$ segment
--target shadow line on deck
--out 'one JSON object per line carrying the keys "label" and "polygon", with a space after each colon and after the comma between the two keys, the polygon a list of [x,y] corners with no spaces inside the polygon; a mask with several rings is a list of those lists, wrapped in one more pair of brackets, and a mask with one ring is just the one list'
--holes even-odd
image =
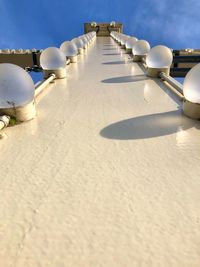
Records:
{"label": "shadow line on deck", "polygon": [[107,56],[111,56],[122,55],[122,53],[105,53],[107,54],[103,54],[101,55]]}
{"label": "shadow line on deck", "polygon": [[106,65],[112,65],[125,64],[129,64],[133,62],[127,61],[113,61],[111,62],[105,62],[101,64]]}
{"label": "shadow line on deck", "polygon": [[119,49],[116,48],[114,47],[112,48],[103,48],[102,50],[110,51],[114,51],[115,49],[115,51]]}

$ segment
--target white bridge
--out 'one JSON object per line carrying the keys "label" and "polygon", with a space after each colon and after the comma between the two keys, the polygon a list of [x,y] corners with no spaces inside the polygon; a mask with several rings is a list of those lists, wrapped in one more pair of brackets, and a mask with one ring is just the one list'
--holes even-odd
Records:
{"label": "white bridge", "polygon": [[181,101],[161,79],[147,77],[141,63],[134,63],[129,55],[109,37],[98,37],[85,55],[79,55],[78,62],[67,66],[67,78],[53,81],[37,99],[37,116],[34,120],[12,127],[5,128],[1,133],[0,151],[0,267],[6,267],[115,267],[197,267],[200,263],[200,125],[198,121],[190,119],[182,114]]}

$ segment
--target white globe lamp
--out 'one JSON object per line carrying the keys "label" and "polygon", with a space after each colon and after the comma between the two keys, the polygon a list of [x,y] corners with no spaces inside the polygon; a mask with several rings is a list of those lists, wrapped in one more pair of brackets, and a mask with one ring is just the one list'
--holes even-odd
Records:
{"label": "white globe lamp", "polygon": [[64,53],[59,49],[55,47],[50,47],[42,51],[40,58],[40,64],[43,70],[44,76],[44,78],[48,78],[51,74],[55,74],[55,77],[58,78],[65,78],[66,76],[66,68],[65,70],[66,62],[66,57]]}
{"label": "white globe lamp", "polygon": [[0,66],[0,113],[8,115],[15,118],[18,121],[26,121],[31,119],[35,117],[36,113],[34,97],[35,89],[34,83],[30,75],[22,68],[16,65],[8,63],[1,63]]}

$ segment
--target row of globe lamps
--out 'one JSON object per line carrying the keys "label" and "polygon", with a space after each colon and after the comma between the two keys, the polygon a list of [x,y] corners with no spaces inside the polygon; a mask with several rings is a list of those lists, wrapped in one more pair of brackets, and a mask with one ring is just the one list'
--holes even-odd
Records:
{"label": "row of globe lamps", "polygon": [[0,49],[0,55],[1,53],[6,54],[30,54],[34,52],[37,53],[35,52],[40,51],[42,50],[38,50],[34,48],[35,49],[25,49],[19,48],[21,49]]}
{"label": "row of globe lamps", "polygon": [[44,50],[41,54],[40,59],[40,63],[44,73],[44,78],[48,78],[51,73],[55,74],[57,79],[58,78],[65,78],[66,76],[66,71],[65,67],[66,63],[66,59],[70,61],[70,63],[75,63],[77,62],[78,54],[84,54],[84,51],[86,51],[89,45],[93,42],[96,37],[96,33],[94,32],[90,32],[90,33],[80,36],[79,38],[75,38],[70,41],[66,41],[61,44],[60,48],[51,47]]}
{"label": "row of globe lamps", "polygon": [[[98,23],[94,21],[90,23],[90,24],[92,28],[96,28],[98,25]],[[114,27],[112,28],[116,27],[116,22],[115,21],[111,21],[109,25],[111,26],[109,27]]]}
{"label": "row of globe lamps", "polygon": [[30,75],[22,68],[14,64],[6,63],[1,63],[0,66],[0,130],[7,126],[10,118],[14,118],[18,122],[28,121],[36,116],[35,97],[51,82],[55,79],[61,79],[66,77],[66,64],[72,63],[76,63],[79,54],[84,54],[95,39],[96,37],[96,32],[91,32],[75,38],[70,41],[66,41],[61,44],[60,48],[54,47],[50,47],[43,50],[40,57],[40,64],[42,68],[44,76],[44,79],[39,86],[35,87],[34,83]]}
{"label": "row of globe lamps", "polygon": [[[158,45],[151,48],[149,43],[145,40],[139,40],[135,37],[133,37],[118,32],[112,31],[110,35],[121,47],[126,49],[127,53],[131,53],[133,57],[133,61],[138,62],[143,62],[147,69],[147,75],[151,77],[160,77],[160,74],[163,73],[169,76],[170,71],[170,67],[173,61],[172,49],[162,45]],[[197,64],[188,72],[184,80],[182,93],[184,97],[183,106],[183,110],[184,114],[191,118],[196,119],[200,119],[200,64]]]}
{"label": "row of globe lamps", "polygon": [[[21,68],[12,64],[2,63],[0,66],[0,79],[1,83],[0,90],[0,112],[8,115],[15,116],[18,121],[25,121],[31,119],[36,115],[34,98],[36,94],[34,84],[31,77]],[[137,38],[128,36],[117,32],[112,32],[111,35],[122,47],[126,48],[129,53],[132,52],[134,61],[145,61],[147,68],[147,75],[154,77],[159,77],[159,74],[164,72],[169,75],[169,71],[173,59],[172,52],[167,46],[156,46],[151,49],[148,42],[144,40],[137,40]],[[93,32],[74,39],[70,42],[65,42],[61,44],[60,49],[52,47],[46,49],[41,53],[40,63],[43,69],[44,77],[50,81],[56,78],[66,78],[66,71],[65,67],[66,63],[66,58],[72,62],[76,62],[78,53],[82,54],[84,50],[86,50],[88,46],[96,37],[96,33]],[[199,81],[200,63],[193,68],[190,71],[185,78],[183,88],[183,92],[185,99],[183,107],[183,110],[185,114],[193,118],[200,119],[200,94]],[[0,125],[2,121],[2,116],[0,119]],[[7,124],[7,118],[5,124]]]}

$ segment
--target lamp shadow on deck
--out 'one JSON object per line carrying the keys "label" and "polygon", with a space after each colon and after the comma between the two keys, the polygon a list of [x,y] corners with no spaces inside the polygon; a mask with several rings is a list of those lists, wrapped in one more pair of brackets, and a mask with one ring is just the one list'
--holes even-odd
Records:
{"label": "lamp shadow on deck", "polygon": [[153,114],[142,116],[132,118],[120,121],[109,125],[101,130],[100,133],[101,136],[108,139],[123,140],[130,140],[145,139],[158,137],[163,136],[170,135],[177,132],[181,129],[182,130],[186,130],[192,127],[197,126],[199,129],[199,126],[196,121],[190,119],[181,114],[181,110],[176,110],[168,112]]}
{"label": "lamp shadow on deck", "polygon": [[147,80],[149,80],[148,76],[147,78],[146,75],[138,75],[132,76],[134,75],[128,75],[130,76],[126,76],[116,77],[107,79],[100,81],[103,83],[126,83],[137,82]]}
{"label": "lamp shadow on deck", "polygon": [[125,64],[129,64],[132,62],[128,61],[113,61],[111,62],[105,62],[101,64],[106,65],[114,65]]}

